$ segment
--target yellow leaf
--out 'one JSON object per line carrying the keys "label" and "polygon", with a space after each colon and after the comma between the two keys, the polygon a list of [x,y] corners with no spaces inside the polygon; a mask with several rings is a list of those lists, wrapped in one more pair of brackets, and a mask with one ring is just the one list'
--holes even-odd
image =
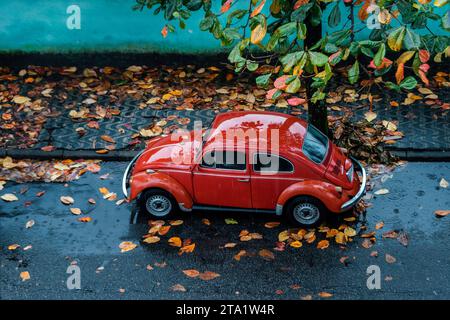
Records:
{"label": "yellow leaf", "polygon": [[151,236],[147,237],[142,241],[149,244],[156,243],[160,241],[160,238],[157,236]]}
{"label": "yellow leaf", "polygon": [[8,250],[15,250],[21,246],[18,244],[13,244],[8,246]]}
{"label": "yellow leaf", "polygon": [[302,242],[298,241],[294,241],[290,243],[290,246],[294,248],[298,248],[302,247]]}
{"label": "yellow leaf", "polygon": [[286,229],[285,231],[280,232],[278,236],[278,238],[279,242],[283,242],[289,239],[289,233]]}
{"label": "yellow leaf", "polygon": [[345,234],[342,232],[338,232],[338,233],[335,237],[335,239],[336,243],[341,244],[346,244],[347,241],[346,238]]}
{"label": "yellow leaf", "polygon": [[376,120],[377,114],[374,112],[369,111],[364,114],[365,115],[365,119],[369,122],[373,121],[375,118]]}
{"label": "yellow leaf", "polygon": [[122,253],[125,252],[130,251],[136,248],[137,246],[137,245],[130,241],[125,241],[121,243],[120,242],[119,248],[120,248]]}
{"label": "yellow leaf", "polygon": [[180,248],[179,253],[180,254],[186,253],[190,253],[194,251],[195,247],[195,243],[189,245],[187,245]]}
{"label": "yellow leaf", "polygon": [[344,230],[344,234],[348,237],[352,237],[356,235],[356,231],[352,228],[350,227],[346,227]]}
{"label": "yellow leaf", "polygon": [[415,53],[415,51],[407,51],[403,53],[402,54],[397,60],[396,60],[398,64],[404,64],[410,60],[414,55]]}
{"label": "yellow leaf", "polygon": [[263,39],[265,36],[267,31],[266,27],[261,25],[262,24],[258,24],[251,32],[251,43],[255,44],[259,44]]}
{"label": "yellow leaf", "polygon": [[13,102],[14,102],[18,104],[22,104],[30,101],[30,98],[18,95],[16,95],[15,97],[14,95]]}

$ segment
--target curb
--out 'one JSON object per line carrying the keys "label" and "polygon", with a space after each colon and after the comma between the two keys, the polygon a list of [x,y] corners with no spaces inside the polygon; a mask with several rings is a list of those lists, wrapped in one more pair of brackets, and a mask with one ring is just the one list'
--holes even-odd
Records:
{"label": "curb", "polygon": [[[109,161],[129,161],[134,158],[134,156],[138,154],[139,150],[132,151],[118,150],[112,150],[105,154],[100,154],[93,150],[56,150],[48,152],[34,149],[4,149],[0,151],[0,157],[4,157],[9,156],[18,159],[27,159],[25,158],[41,160],[62,159],[97,159]],[[437,150],[415,149],[387,149],[391,154],[402,160],[422,162],[431,162],[450,161],[450,150]]]}
{"label": "curb", "polygon": [[27,159],[25,158],[41,160],[62,159],[97,159],[111,161],[128,161],[134,158],[138,154],[139,150],[135,151],[112,150],[105,154],[100,154],[93,150],[56,150],[48,152],[40,150],[30,149],[8,149],[4,150],[0,150],[0,157],[9,156],[16,159]]}

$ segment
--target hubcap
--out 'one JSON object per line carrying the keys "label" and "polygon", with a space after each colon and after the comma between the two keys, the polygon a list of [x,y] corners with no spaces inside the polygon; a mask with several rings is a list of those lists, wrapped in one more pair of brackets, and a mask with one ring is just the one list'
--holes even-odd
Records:
{"label": "hubcap", "polygon": [[146,207],[147,209],[152,215],[160,217],[167,215],[170,211],[172,207],[170,200],[166,197],[161,195],[154,195],[150,197],[149,197],[146,202]]}
{"label": "hubcap", "polygon": [[298,222],[306,225],[310,225],[313,224],[319,220],[320,214],[319,210],[315,205],[308,203],[301,203],[296,206],[293,213],[294,217]]}

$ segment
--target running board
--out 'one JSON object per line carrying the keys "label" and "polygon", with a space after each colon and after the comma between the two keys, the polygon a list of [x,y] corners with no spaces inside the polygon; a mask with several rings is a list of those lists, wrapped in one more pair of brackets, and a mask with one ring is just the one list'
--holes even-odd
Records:
{"label": "running board", "polygon": [[200,210],[221,211],[241,212],[258,213],[266,213],[275,214],[276,212],[275,210],[261,209],[238,208],[232,207],[220,207],[212,206],[194,205],[192,210]]}

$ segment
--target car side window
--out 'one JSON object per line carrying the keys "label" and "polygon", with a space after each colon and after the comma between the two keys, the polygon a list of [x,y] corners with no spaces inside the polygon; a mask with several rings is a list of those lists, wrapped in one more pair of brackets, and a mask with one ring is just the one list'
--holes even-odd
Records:
{"label": "car side window", "polygon": [[202,159],[201,166],[205,168],[210,168],[230,170],[239,170],[246,171],[246,158],[244,152],[228,151],[212,151],[205,154]]}
{"label": "car side window", "polygon": [[275,155],[268,154],[262,153],[256,153],[254,156],[253,170],[256,172],[293,172],[294,168],[293,164],[288,160],[282,157]]}

